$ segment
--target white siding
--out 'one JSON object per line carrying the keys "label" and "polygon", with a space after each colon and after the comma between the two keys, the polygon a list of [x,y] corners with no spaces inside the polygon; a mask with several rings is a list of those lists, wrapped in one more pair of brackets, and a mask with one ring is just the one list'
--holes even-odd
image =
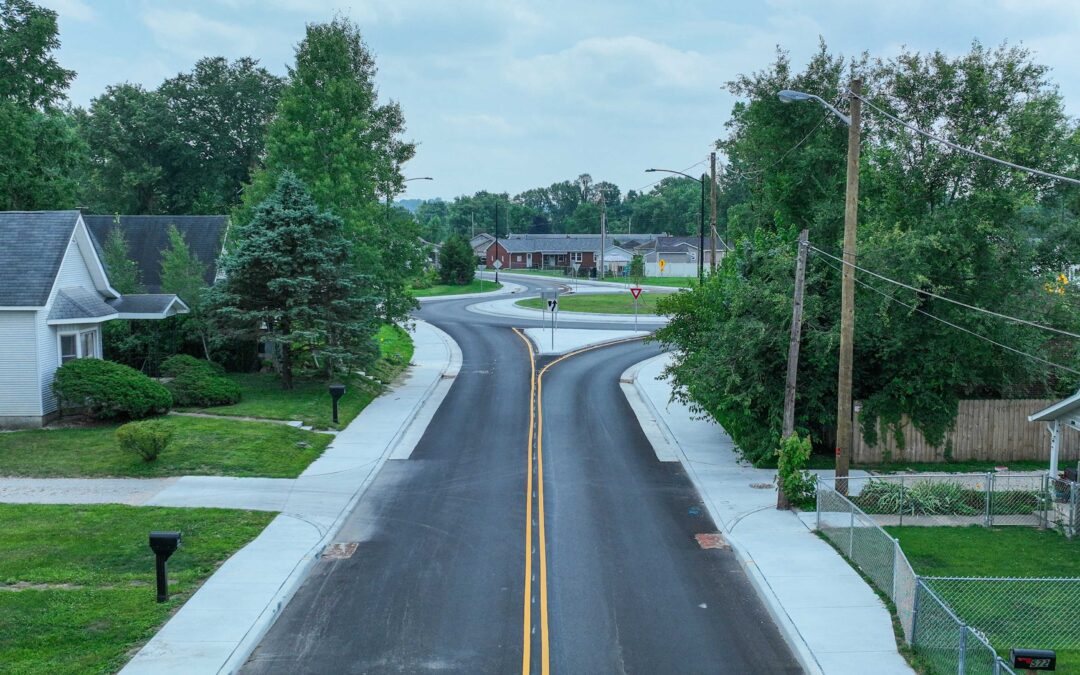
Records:
{"label": "white siding", "polygon": [[[57,291],[64,288],[79,286],[93,291],[95,287],[86,262],[78,245],[72,240],[68,247],[46,307],[43,311],[38,313],[37,323],[37,349],[40,368],[38,395],[44,415],[56,410],[57,405],[52,389],[52,384],[55,372],[59,365],[59,359],[57,337],[57,326],[46,326],[46,320]],[[64,325],[63,330],[77,330],[83,326]]]}
{"label": "white siding", "polygon": [[35,334],[35,311],[0,311],[0,416],[38,416],[42,415],[40,384],[39,386]]}

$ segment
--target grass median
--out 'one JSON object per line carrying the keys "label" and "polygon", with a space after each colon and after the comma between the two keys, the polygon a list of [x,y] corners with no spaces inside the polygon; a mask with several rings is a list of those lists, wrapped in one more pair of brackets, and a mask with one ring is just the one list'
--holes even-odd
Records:
{"label": "grass median", "polygon": [[493,292],[501,288],[503,285],[490,280],[475,278],[469,284],[461,285],[436,284],[427,288],[413,289],[409,292],[415,297],[433,297],[450,295]]}
{"label": "grass median", "polygon": [[[222,509],[190,509],[104,505],[0,505],[0,618],[0,671],[32,675],[57,675],[116,672],[227,558],[258,535],[276,514]],[[180,530],[183,535],[182,547],[169,559],[170,600],[160,604],[155,601],[154,556],[147,544],[147,533],[153,529]]]}
{"label": "grass median", "polygon": [[[559,297],[559,310],[564,311],[609,314],[634,314],[634,300],[628,290],[622,293],[603,294],[567,295]],[[657,300],[660,295],[643,293],[638,302],[638,314],[655,314]],[[546,309],[546,301],[541,298],[526,298],[515,303],[519,306],[531,309]]]}

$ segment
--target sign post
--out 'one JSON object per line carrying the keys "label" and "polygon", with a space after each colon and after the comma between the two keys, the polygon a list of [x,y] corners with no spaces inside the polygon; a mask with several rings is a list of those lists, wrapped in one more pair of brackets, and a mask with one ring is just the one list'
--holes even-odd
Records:
{"label": "sign post", "polygon": [[[551,340],[552,350],[554,350],[555,334],[555,330],[557,327],[557,320],[558,298],[559,294],[558,289],[547,291],[542,291],[541,297],[545,302],[547,312],[551,312]],[[541,308],[542,312],[546,311]]]}
{"label": "sign post", "polygon": [[573,262],[572,267],[574,271],[575,286],[573,287],[576,293],[578,289],[578,275],[580,267],[580,262]]}
{"label": "sign post", "polygon": [[642,291],[642,288],[636,286],[629,289],[633,297],[634,301],[634,330],[637,331],[638,327],[638,301]]}

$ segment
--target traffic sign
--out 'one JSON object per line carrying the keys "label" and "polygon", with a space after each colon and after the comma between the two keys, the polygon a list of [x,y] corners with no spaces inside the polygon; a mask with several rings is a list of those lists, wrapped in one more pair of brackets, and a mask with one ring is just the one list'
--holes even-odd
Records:
{"label": "traffic sign", "polygon": [[575,272],[576,272],[580,269],[581,263],[579,262],[574,262],[573,261],[572,266]]}
{"label": "traffic sign", "polygon": [[642,287],[632,287],[629,289],[634,299],[637,300],[642,292]]}
{"label": "traffic sign", "polygon": [[[500,270],[503,266],[503,265],[501,261],[502,260],[496,259],[493,264],[493,268],[497,270]],[[662,270],[662,265],[661,268]]]}
{"label": "traffic sign", "polygon": [[552,312],[556,312],[558,305],[558,298],[547,299],[548,310]]}
{"label": "traffic sign", "polygon": [[659,268],[661,272],[663,272],[666,266],[666,260],[662,259],[659,259]]}

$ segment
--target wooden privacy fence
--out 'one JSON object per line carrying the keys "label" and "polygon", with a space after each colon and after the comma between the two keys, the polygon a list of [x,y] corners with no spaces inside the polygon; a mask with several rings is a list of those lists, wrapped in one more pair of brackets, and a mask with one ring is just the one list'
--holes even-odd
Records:
{"label": "wooden privacy fence", "polygon": [[[852,460],[857,463],[873,463],[894,461],[929,462],[972,460],[992,460],[1004,462],[1018,460],[1049,460],[1050,438],[1046,424],[1029,422],[1027,416],[1051,405],[1057,401],[1038,399],[1017,399],[1013,400],[960,400],[954,428],[946,433],[941,446],[932,446],[905,416],[902,422],[903,447],[898,446],[893,432],[879,427],[878,442],[871,446],[864,441],[859,413],[855,413],[855,435]],[[1076,461],[1080,456],[1080,433],[1063,429],[1060,454],[1061,461]]]}

